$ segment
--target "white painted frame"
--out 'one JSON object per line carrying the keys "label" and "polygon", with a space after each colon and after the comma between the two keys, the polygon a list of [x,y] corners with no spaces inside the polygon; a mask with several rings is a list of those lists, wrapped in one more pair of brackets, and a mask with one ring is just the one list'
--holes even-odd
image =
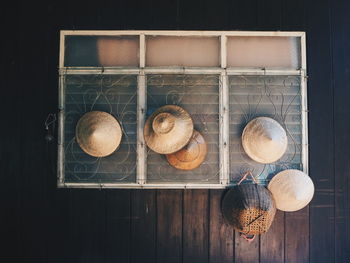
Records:
{"label": "white painted frame", "polygon": [[[304,172],[308,174],[308,125],[307,94],[306,55],[306,37],[305,32],[257,31],[138,31],[89,31],[61,30],[60,35],[59,74],[59,96],[58,161],[58,177],[57,183],[58,187],[82,188],[143,188],[192,189],[225,188],[230,185],[229,170],[229,91],[228,76],[233,75],[293,75],[300,76],[301,82],[302,112],[302,162]],[[147,101],[146,78],[147,74],[167,74],[220,74],[219,110],[220,120],[219,142],[220,150],[220,182],[216,184],[192,183],[147,183],[147,149],[143,137],[143,129],[146,113]],[[137,171],[135,183],[65,183],[64,178],[64,149],[63,145],[64,139],[64,84],[65,76],[76,74],[123,74],[138,75],[137,126]],[[301,65],[300,69],[248,68],[227,68],[227,38],[233,36],[257,36],[300,37],[300,56]],[[100,36],[125,36],[130,35],[139,37],[139,67],[124,68],[120,67],[64,67],[65,47],[65,37],[73,35]],[[218,37],[220,42],[220,67],[146,67],[146,36],[191,36]]]}

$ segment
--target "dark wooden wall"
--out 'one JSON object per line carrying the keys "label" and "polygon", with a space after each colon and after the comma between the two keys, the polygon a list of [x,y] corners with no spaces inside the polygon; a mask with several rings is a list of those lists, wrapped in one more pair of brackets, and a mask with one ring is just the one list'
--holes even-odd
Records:
{"label": "dark wooden wall", "polygon": [[[1,87],[0,168],[1,240],[6,244],[1,246],[1,259],[10,256],[10,262],[156,262],[160,263],[195,262],[256,262],[335,263],[349,262],[350,254],[350,103],[350,4],[345,0],[328,1],[274,0],[149,0],[51,1],[40,4],[35,1],[22,1],[12,0],[0,8],[1,26]],[[278,213],[270,231],[249,245],[223,223],[219,208],[222,190],[112,190],[56,189],[55,162],[57,146],[44,143],[44,120],[49,112],[55,112],[57,108],[57,75],[59,35],[59,29],[178,29],[231,30],[302,30],[307,32],[310,160],[310,174],[317,186],[314,199],[309,207],[294,213]]]}

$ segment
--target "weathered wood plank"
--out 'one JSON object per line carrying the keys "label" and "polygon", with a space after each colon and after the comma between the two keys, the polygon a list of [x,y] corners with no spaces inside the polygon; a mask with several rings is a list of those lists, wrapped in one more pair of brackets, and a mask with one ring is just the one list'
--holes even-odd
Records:
{"label": "weathered wood plank", "polygon": [[106,231],[103,236],[105,240],[105,261],[109,263],[110,262],[130,263],[131,239],[131,213],[130,204],[131,194],[131,190],[102,190],[106,192]]}
{"label": "weathered wood plank", "polygon": [[156,190],[133,190],[131,200],[131,209],[132,214],[131,229],[131,261],[136,263],[141,262],[156,262],[156,194]]}
{"label": "weathered wood plank", "polygon": [[[308,222],[309,214],[309,207],[305,207],[305,208],[299,211],[293,212],[289,212],[285,214],[285,263],[309,263],[309,226]],[[325,260],[320,262],[326,262]],[[318,230],[321,231],[322,228]]]}
{"label": "weathered wood plank", "polygon": [[277,263],[284,262],[284,243],[285,235],[284,237],[285,222],[284,218],[285,216],[284,212],[277,210],[274,220],[268,232],[261,235],[260,250],[260,263]]}
{"label": "weathered wood plank", "polygon": [[208,257],[209,253],[208,246],[208,230],[209,226],[208,217],[208,190],[184,190],[183,213],[183,263],[200,262],[208,262]]}
{"label": "weathered wood plank", "polygon": [[350,151],[350,144],[349,140],[350,124],[347,120],[350,114],[349,101],[350,96],[349,85],[349,66],[350,55],[348,49],[350,43],[349,16],[350,5],[348,1],[337,0],[331,2],[331,15],[333,43],[333,76],[334,80],[333,84],[334,96],[334,128],[335,138],[334,143],[335,191],[335,262],[340,263],[348,262],[350,257],[350,182],[349,178],[350,174],[350,166],[348,158]]}
{"label": "weathered wood plank", "polygon": [[210,209],[209,218],[210,222],[209,233],[209,263],[226,263],[233,262],[234,258],[234,232],[233,227],[229,225],[225,222],[221,212],[221,201],[224,190],[210,190]]}
{"label": "weathered wood plank", "polygon": [[70,245],[74,247],[71,257],[74,262],[97,262],[104,259],[105,240],[104,235],[105,237],[105,192],[103,191],[87,189],[77,189],[72,191],[71,200],[72,211],[71,212],[71,241]]}
{"label": "weathered wood plank", "polygon": [[334,182],[334,108],[333,95],[334,91],[332,85],[333,81],[330,73],[332,72],[331,37],[330,22],[329,1],[321,0],[316,6],[310,0],[306,5],[307,48],[308,60],[308,78],[309,124],[310,164],[309,169],[309,175],[313,179],[316,191],[313,199],[310,205],[310,221],[305,220],[298,225],[295,229],[299,229],[310,222],[310,262],[334,262]]}
{"label": "weathered wood plank", "polygon": [[161,262],[178,263],[182,262],[183,253],[182,248],[182,234],[183,226],[182,222],[183,206],[183,190],[158,190],[157,193],[157,262]]}
{"label": "weathered wood plank", "polygon": [[239,232],[235,231],[235,262],[254,263],[260,262],[259,261],[259,248],[260,236],[256,236],[255,240],[250,243],[240,236]]}

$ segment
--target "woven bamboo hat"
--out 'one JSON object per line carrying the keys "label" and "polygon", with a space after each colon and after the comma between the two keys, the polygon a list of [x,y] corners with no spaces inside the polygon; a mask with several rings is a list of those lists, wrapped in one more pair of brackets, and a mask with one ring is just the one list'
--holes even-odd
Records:
{"label": "woven bamboo hat", "polygon": [[275,203],[271,193],[263,186],[256,184],[245,184],[241,185],[237,185],[229,190],[225,195],[222,204],[222,213],[227,222],[231,225],[238,231],[245,235],[258,235],[267,232],[273,221],[276,211]]}
{"label": "woven bamboo hat", "polygon": [[95,157],[104,157],[109,155],[113,153],[119,146],[121,141],[122,135],[122,131],[120,125],[116,119],[111,115],[105,112],[97,111],[92,111],[83,115],[79,120],[76,127],[76,140],[79,145],[85,153]]}
{"label": "woven bamboo hat", "polygon": [[203,137],[198,131],[194,130],[192,137],[187,145],[179,151],[175,152],[176,153],[166,155],[167,161],[168,159],[169,164],[178,169],[183,170],[192,170],[200,166],[205,159],[207,152],[207,145]]}
{"label": "woven bamboo hat", "polygon": [[311,179],[308,175],[303,172],[298,170],[291,169],[289,170],[285,170],[279,173],[273,177],[268,186],[268,188],[272,193],[276,202],[277,209],[284,211],[296,211],[301,209],[308,205],[312,199],[314,194],[314,185]]}
{"label": "woven bamboo hat", "polygon": [[286,132],[283,128],[278,122],[271,118],[265,117],[258,117],[249,122],[246,126],[243,131],[242,138],[242,145],[245,151],[250,158],[257,162],[266,164],[274,162],[281,158],[287,149],[288,143]]}
{"label": "woven bamboo hat", "polygon": [[145,124],[144,129],[144,136],[146,143],[150,149],[158,153],[163,154],[170,154],[178,151],[188,144],[192,136],[193,132],[193,122],[189,114],[182,108],[178,106],[174,105],[167,105],[159,108],[148,118]]}

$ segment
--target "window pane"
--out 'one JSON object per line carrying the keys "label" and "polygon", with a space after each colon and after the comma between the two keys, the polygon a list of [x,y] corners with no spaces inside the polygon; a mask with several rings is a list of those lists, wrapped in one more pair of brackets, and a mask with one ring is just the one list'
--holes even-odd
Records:
{"label": "window pane", "polygon": [[[289,169],[303,169],[302,161],[301,157],[302,153],[302,116],[300,76],[232,76],[229,78],[230,108],[230,124],[229,128],[230,134],[230,175],[231,181],[237,183],[245,171],[252,171],[255,176],[263,183],[267,183],[271,176],[282,170]],[[241,135],[246,124],[252,119],[262,116],[271,117],[280,123],[286,129],[288,140],[288,146],[287,150],[281,159],[271,164],[260,164],[250,159],[246,154],[241,143]]]}
{"label": "window pane", "polygon": [[149,75],[147,78],[147,100],[148,104],[147,117],[160,106],[171,104],[172,105],[178,105],[184,108],[191,116],[194,122],[194,128],[202,134],[207,144],[207,155],[205,161],[196,169],[189,171],[184,171],[176,169],[169,165],[164,155],[156,153],[148,148],[147,163],[147,183],[219,183],[219,84],[219,77],[215,75]]}
{"label": "window pane", "polygon": [[[67,75],[65,82],[65,125],[64,138],[65,160],[64,164],[65,174],[65,181],[73,183],[117,183],[136,182],[136,130],[137,77],[129,75]],[[123,133],[121,144],[117,150],[110,156],[99,158],[93,157],[83,152],[75,139],[75,128],[78,121],[82,115],[90,111],[102,111],[110,113],[118,120],[122,127]]]}
{"label": "window pane", "polygon": [[162,36],[155,37],[147,37],[146,48],[146,65],[149,66],[219,66],[219,54],[220,48],[219,39],[216,37],[184,37]]}
{"label": "window pane", "polygon": [[227,63],[229,67],[249,67],[272,68],[279,68],[300,69],[300,37],[258,37],[229,37],[227,44]]}
{"label": "window pane", "polygon": [[121,66],[125,67],[134,66],[138,66],[138,62],[139,42],[138,37],[134,36],[67,36],[65,44],[65,66],[74,67],[84,66],[85,67],[95,67],[102,66],[106,67]]}

